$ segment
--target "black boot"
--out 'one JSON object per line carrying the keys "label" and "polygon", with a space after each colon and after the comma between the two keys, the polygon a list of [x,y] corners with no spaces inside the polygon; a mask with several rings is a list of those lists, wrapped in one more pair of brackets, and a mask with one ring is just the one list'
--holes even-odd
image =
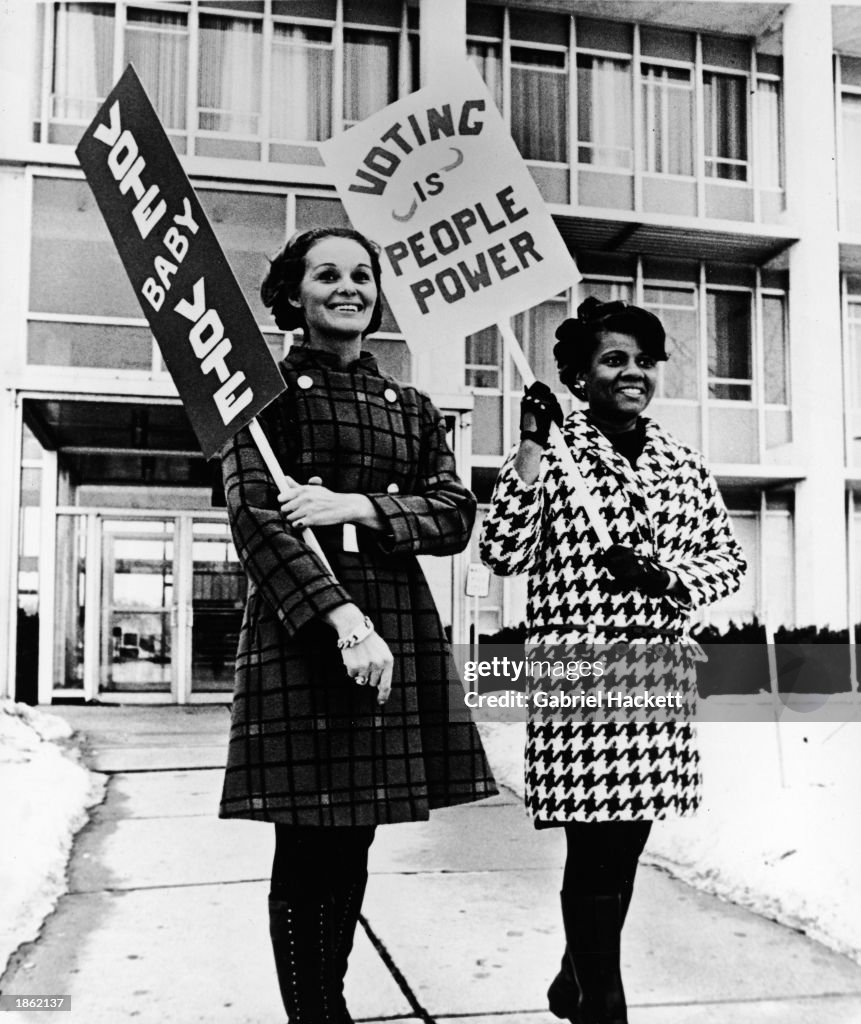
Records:
{"label": "black boot", "polygon": [[[568,1020],[575,1024],[589,1024],[581,1015],[580,1010],[582,995],[570,956],[570,952],[567,943],[562,957],[560,970],[549,986],[547,996],[550,1011],[557,1017]],[[633,895],[633,880],[627,880],[622,883],[620,904],[621,928],[624,924]]]}
{"label": "black boot", "polygon": [[362,872],[346,885],[336,887],[332,896],[334,916],[334,949],[333,982],[336,1004],[341,1024],[353,1024],[344,999],[344,980],[347,972],[349,955],[352,949],[355,935],[368,878],[367,872]]}
{"label": "black boot", "polygon": [[573,977],[579,989],[580,999],[575,1009],[580,1016],[568,1017],[578,1024],[627,1024],[628,1018],[620,966],[620,947],[623,897],[618,893],[611,895],[575,895],[562,891],[562,906],[567,945],[566,949]]}
{"label": "black boot", "polygon": [[338,994],[334,978],[334,927],[331,901],[327,898],[315,898],[312,893],[302,897],[292,896],[289,900],[269,898],[270,933],[280,991],[290,1024],[343,1024],[338,1009]]}
{"label": "black boot", "polygon": [[572,966],[566,945],[559,972],[551,983],[547,991],[547,998],[550,1011],[557,1017],[561,1019],[566,1019],[573,1024],[586,1024],[580,1013],[580,1007],[582,996],[581,990]]}

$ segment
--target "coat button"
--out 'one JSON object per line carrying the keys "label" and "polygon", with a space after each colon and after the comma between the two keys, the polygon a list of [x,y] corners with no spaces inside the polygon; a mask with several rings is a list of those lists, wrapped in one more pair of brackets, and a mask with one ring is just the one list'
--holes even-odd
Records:
{"label": "coat button", "polygon": [[389,402],[395,402],[397,399],[397,394],[394,389],[390,388],[385,388],[384,395],[385,399]]}
{"label": "coat button", "polygon": [[297,380],[297,384],[301,389],[306,390],[313,386],[313,381],[311,377],[304,374],[299,376]]}
{"label": "coat button", "polygon": [[400,489],[397,483],[392,483],[387,486],[387,493],[393,495],[400,494]]}

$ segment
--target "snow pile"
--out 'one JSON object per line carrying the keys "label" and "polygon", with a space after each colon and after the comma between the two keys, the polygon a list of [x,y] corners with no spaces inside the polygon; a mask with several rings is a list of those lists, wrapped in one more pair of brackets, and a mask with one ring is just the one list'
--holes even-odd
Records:
{"label": "snow pile", "polygon": [[104,784],[102,778],[91,774],[78,761],[70,740],[72,730],[62,719],[4,699],[0,703],[0,815],[6,824],[4,841],[0,842],[0,972],[20,944],[35,939],[42,923],[66,888],[65,871],[73,836],[87,820],[86,809],[101,800]]}
{"label": "snow pile", "polygon": [[689,883],[798,929],[861,963],[861,886],[857,881],[857,852],[861,843],[861,802],[856,794],[861,767],[861,723],[805,723],[799,721],[780,723],[780,741],[783,757],[783,782],[776,726],[764,723],[710,723],[699,726],[704,782],[704,803],[700,813],[691,819],[667,821],[653,831],[645,859],[662,866]]}
{"label": "snow pile", "polygon": [[[857,884],[858,850],[861,846],[861,801],[857,795],[861,769],[861,723],[806,723],[800,720],[780,723],[780,746],[774,723],[703,723],[699,727],[704,783],[702,808],[695,817],[657,822],[643,858],[698,888],[735,902],[802,931],[861,963],[861,885]],[[482,723],[479,727],[497,780],[522,795],[522,754],[525,732],[524,725]]]}

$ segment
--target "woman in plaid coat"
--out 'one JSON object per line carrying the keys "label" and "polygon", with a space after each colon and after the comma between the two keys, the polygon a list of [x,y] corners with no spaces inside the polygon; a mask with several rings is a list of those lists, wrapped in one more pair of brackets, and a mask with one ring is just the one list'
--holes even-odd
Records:
{"label": "woman in plaid coat", "polygon": [[[539,381],[527,389],[522,402],[521,441],[500,472],[481,538],[482,559],[500,575],[528,572],[528,644],[629,644],[603,653],[613,669],[623,666],[613,685],[629,686],[635,667],[640,688],[665,687],[691,700],[696,687],[695,649],[684,643],[692,611],[735,591],[746,566],[716,484],[700,456],[641,415],[654,394],[658,360],[666,360],[664,328],[654,314],[623,302],[601,303],[591,297],[557,331],[556,355],[562,383],[590,407],[565,419],[552,391]],[[564,825],[568,848],[561,895],[566,948],[561,970],[547,991],[551,1011],[577,1024],[626,1024],[628,1018],[619,965],[620,934],[631,897],[636,867],[654,820],[693,812],[699,803],[699,761],[692,727],[683,714],[646,722],[564,717],[558,713],[534,714],[527,725],[525,800],[537,827]],[[603,551],[554,449],[546,448],[552,421],[557,422],[587,486],[599,503],[614,545]]]}
{"label": "woman in plaid coat", "polygon": [[[235,546],[249,578],[249,594],[239,643],[228,759],[220,814],[275,822],[276,847],[269,904],[271,937],[282,996],[290,1021],[342,1024],[351,1021],[343,997],[343,981],[367,879],[367,855],[377,824],[427,819],[430,809],[483,799],[496,791],[475,727],[469,717],[444,632],[416,555],[457,553],[467,546],[476,504],[457,476],[442,417],[425,393],[381,374],[373,357],[359,351],[362,338],[380,325],[380,267],[376,248],[358,233],[344,229],[315,229],[293,238],[272,265],[261,292],[281,329],[305,328],[305,343],[291,350],[281,367],[288,388],[259,418],[291,486],[279,495],[247,430],[240,431],[223,454],[224,485]],[[304,540],[303,529],[312,528],[335,574],[331,574]]]}

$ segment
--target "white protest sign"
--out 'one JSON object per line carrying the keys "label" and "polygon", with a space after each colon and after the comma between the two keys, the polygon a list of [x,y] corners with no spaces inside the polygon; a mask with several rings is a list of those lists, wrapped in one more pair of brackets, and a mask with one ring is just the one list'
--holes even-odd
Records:
{"label": "white protest sign", "polygon": [[442,84],[418,90],[319,147],[353,225],[382,246],[384,292],[410,345],[437,343],[441,337],[462,337],[525,310],[569,287],[580,278],[577,269],[477,69],[467,61]]}

